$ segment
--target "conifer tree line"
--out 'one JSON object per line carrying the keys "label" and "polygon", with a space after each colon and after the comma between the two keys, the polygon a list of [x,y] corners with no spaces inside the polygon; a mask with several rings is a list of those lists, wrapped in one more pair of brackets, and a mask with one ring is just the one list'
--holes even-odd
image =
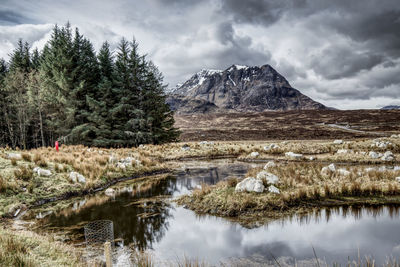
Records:
{"label": "conifer tree line", "polygon": [[97,53],[89,40],[79,33],[79,29],[72,30],[69,23],[62,27],[55,25],[51,38],[41,51],[35,50],[31,51],[29,44],[20,40],[17,47],[12,53],[8,62],[0,58],[0,146],[25,149],[52,145],[56,140],[66,144],[83,144],[88,146],[109,147],[130,147],[148,143],[157,144],[174,141],[178,138],[179,132],[174,127],[173,113],[165,102],[163,76],[154,64],[143,55],[138,54],[138,43],[134,40],[129,42],[125,39],[121,40],[115,53],[110,50],[110,46],[106,41]]}

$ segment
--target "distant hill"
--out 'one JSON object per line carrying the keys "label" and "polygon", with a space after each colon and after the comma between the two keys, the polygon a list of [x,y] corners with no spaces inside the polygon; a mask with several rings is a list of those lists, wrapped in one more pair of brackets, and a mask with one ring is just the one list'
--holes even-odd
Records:
{"label": "distant hill", "polygon": [[202,70],[194,75],[182,85],[170,90],[168,100],[172,107],[177,113],[216,112],[238,111],[249,112],[256,111],[258,112],[272,110],[307,110],[330,109],[323,105],[313,100],[291,86],[287,80],[269,65],[257,66],[252,67],[236,65],[233,65],[225,70]]}
{"label": "distant hill", "polygon": [[400,105],[387,105],[389,106],[385,106],[380,109],[387,110],[396,109],[400,109]]}

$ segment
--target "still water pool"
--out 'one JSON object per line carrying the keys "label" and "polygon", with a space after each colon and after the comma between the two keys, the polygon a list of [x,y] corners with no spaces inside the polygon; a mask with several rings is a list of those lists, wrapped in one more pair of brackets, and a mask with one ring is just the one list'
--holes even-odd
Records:
{"label": "still water pool", "polygon": [[189,163],[172,177],[160,181],[150,188],[134,191],[128,182],[118,186],[116,195],[111,197],[100,194],[82,199],[62,211],[48,215],[40,221],[48,229],[64,229],[78,234],[77,239],[82,238],[83,231],[82,226],[89,221],[106,219],[114,222],[114,236],[123,240],[123,244],[132,244],[141,249],[150,250],[156,259],[174,261],[181,257],[202,259],[212,264],[223,262],[234,262],[245,265],[251,265],[272,261],[274,257],[283,262],[290,263],[296,261],[313,261],[316,254],[319,259],[329,264],[336,262],[345,264],[349,258],[357,260],[359,253],[363,259],[369,255],[378,263],[382,263],[391,257],[400,258],[400,227],[399,208],[392,206],[383,206],[378,208],[360,207],[342,207],[334,209],[322,209],[303,216],[294,216],[271,222],[266,225],[251,229],[246,228],[237,223],[213,216],[199,216],[189,210],[177,206],[169,200],[180,195],[188,193],[203,183],[212,184],[231,176],[242,177],[252,165],[233,161],[215,161],[217,162]]}

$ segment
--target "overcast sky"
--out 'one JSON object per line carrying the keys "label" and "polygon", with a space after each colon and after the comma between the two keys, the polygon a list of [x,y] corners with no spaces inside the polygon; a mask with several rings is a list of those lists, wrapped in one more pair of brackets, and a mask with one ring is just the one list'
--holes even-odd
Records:
{"label": "overcast sky", "polygon": [[212,1],[190,0],[150,0],[146,1],[120,0],[60,0],[56,1],[50,0],[0,0],[0,57],[8,58],[19,37],[25,39],[35,47],[43,48],[55,23],[63,25],[68,21],[75,26],[99,48],[103,41],[108,40],[114,47],[121,37],[136,38],[139,43],[141,52],[147,54],[160,68],[171,87],[187,79],[201,68],[224,69],[233,64],[256,65],[269,64],[289,80],[291,85],[312,98],[326,105],[342,109],[375,108],[391,104],[400,104],[400,0],[216,0]]}

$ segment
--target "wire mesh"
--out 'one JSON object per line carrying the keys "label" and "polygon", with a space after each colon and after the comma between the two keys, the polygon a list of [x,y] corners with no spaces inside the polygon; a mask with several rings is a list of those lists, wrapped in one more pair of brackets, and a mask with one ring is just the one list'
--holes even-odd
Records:
{"label": "wire mesh", "polygon": [[84,230],[86,245],[87,256],[87,260],[89,265],[94,262],[105,262],[104,253],[104,242],[110,242],[113,249],[114,245],[114,233],[113,222],[109,220],[100,220],[94,221],[89,223],[84,226]]}
{"label": "wire mesh", "polygon": [[93,246],[102,245],[106,242],[110,242],[113,246],[114,236],[113,222],[109,220],[97,220],[99,221],[94,221],[89,223],[84,226],[85,238],[87,247],[88,246]]}

